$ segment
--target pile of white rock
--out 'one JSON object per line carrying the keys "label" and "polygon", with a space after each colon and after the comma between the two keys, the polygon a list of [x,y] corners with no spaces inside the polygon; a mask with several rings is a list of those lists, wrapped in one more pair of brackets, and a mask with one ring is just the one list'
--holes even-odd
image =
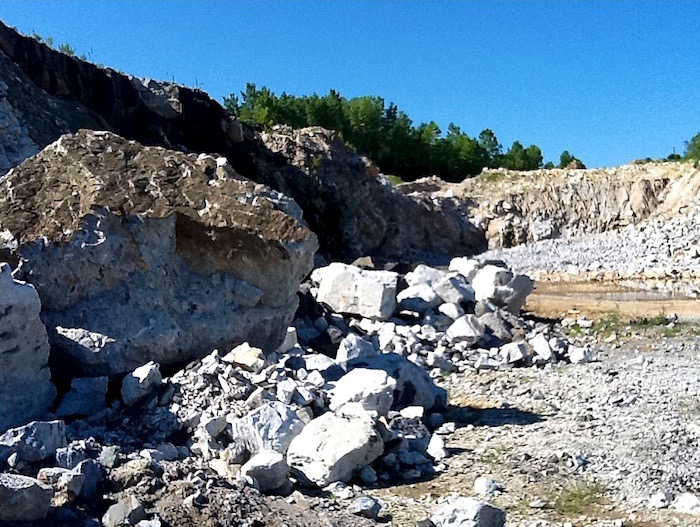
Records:
{"label": "pile of white rock", "polygon": [[[440,471],[449,452],[443,438],[457,427],[446,419],[447,393],[433,381],[446,373],[476,369],[541,365],[563,360],[585,360],[589,351],[576,348],[548,325],[525,320],[518,314],[534,283],[526,276],[514,274],[500,263],[455,258],[447,271],[420,265],[404,276],[390,271],[374,271],[335,262],[312,273],[312,309],[295,321],[278,350],[267,352],[244,343],[231,350],[216,351],[169,376],[162,375],[160,365],[150,361],[120,379],[94,378],[75,379],[55,407],[65,421],[34,422],[8,431],[0,437],[0,495],[18,506],[1,510],[0,521],[45,518],[50,508],[85,503],[97,494],[117,502],[101,517],[104,525],[157,521],[129,489],[147,487],[160,479],[185,480],[195,488],[185,499],[185,506],[206,507],[209,493],[220,483],[253,487],[264,493],[288,495],[297,487],[314,487],[352,495],[373,484],[416,480]],[[376,516],[380,506],[368,501],[356,504],[357,514]],[[321,342],[324,354],[313,344]]]}
{"label": "pile of white rock", "polygon": [[[456,371],[492,369],[516,366],[542,365],[559,361],[584,362],[591,359],[590,350],[571,345],[561,332],[556,332],[551,325],[521,318],[519,313],[534,285],[528,276],[512,273],[501,261],[481,261],[461,257],[451,260],[448,271],[420,265],[403,277],[391,271],[373,271],[339,263],[317,269],[311,274],[312,286],[310,292],[328,311],[313,320],[309,316],[295,322],[302,340],[311,343],[322,337],[337,342],[346,335],[361,334],[377,352],[398,354],[428,369],[433,377]],[[342,354],[348,345],[343,339],[338,352]]]}

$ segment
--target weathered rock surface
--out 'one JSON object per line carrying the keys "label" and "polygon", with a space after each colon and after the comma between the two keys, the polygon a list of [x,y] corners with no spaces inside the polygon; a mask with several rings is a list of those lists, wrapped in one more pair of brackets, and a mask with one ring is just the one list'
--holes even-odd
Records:
{"label": "weathered rock surface", "polygon": [[634,164],[602,169],[560,169],[519,172],[500,169],[466,181],[448,190],[476,205],[469,211],[476,224],[485,231],[490,248],[508,247],[529,242],[553,238],[578,236],[618,229],[627,225],[636,224],[651,216],[674,214],[689,204],[700,186],[699,172],[693,164],[667,162]]}
{"label": "weathered rock surface", "polygon": [[20,460],[28,462],[39,461],[54,456],[58,448],[66,446],[65,425],[63,421],[35,421],[23,426],[10,429],[0,436],[0,458],[5,458],[11,453],[16,453]]}
{"label": "weathered rock surface", "polygon": [[8,85],[7,91],[0,83],[0,130],[7,133],[0,135],[0,174],[54,141],[62,134],[85,128],[109,130],[147,145],[155,145],[195,152],[216,152],[227,157],[239,173],[297,199],[312,230],[319,236],[322,253],[331,258],[351,261],[360,256],[370,255],[388,258],[447,258],[456,254],[474,254],[486,248],[483,233],[473,227],[456,199],[403,195],[377,174],[377,170],[343,143],[334,132],[316,128],[298,131],[279,127],[270,133],[260,133],[238,122],[204,92],[173,84],[135,78],[108,68],[102,68],[54,50],[0,23],[0,82]]}
{"label": "weathered rock surface", "polygon": [[251,457],[241,468],[241,475],[253,478],[258,484],[259,490],[263,492],[277,489],[283,485],[286,480],[289,470],[289,468],[285,460],[285,456],[281,453],[269,450],[263,450]]}
{"label": "weathered rock surface", "polygon": [[39,317],[41,305],[37,292],[31,285],[14,281],[8,264],[0,264],[0,434],[11,427],[24,424],[31,420],[44,417],[53,402],[56,392],[51,380],[48,367],[49,347],[46,330]]}
{"label": "weathered rock surface", "polygon": [[108,68],[103,68],[55,50],[0,23],[0,79],[7,87],[0,83],[0,128],[10,133],[0,135],[0,174],[34,154],[66,133],[74,133],[83,128],[112,131],[145,144],[174,148],[183,147],[191,151],[225,153],[227,146],[241,140],[242,132],[240,123],[228,116],[220,104],[207,96],[204,92],[169,83],[160,83],[150,79],[139,79]]}
{"label": "weathered rock surface", "polygon": [[275,127],[272,131],[261,133],[262,144],[275,156],[257,156],[256,163],[258,174],[256,179],[294,198],[300,205],[311,228],[319,235],[322,253],[339,260],[351,261],[362,256],[374,256],[407,260],[423,258],[433,259],[465,254],[474,254],[483,250],[484,236],[468,221],[457,200],[450,198],[433,198],[420,195],[404,196],[377,174],[378,170],[345,145],[335,132],[317,128],[294,130],[288,127]]}
{"label": "weathered rock surface", "polygon": [[330,409],[334,411],[349,403],[359,403],[367,412],[375,412],[379,416],[385,416],[389,411],[393,403],[393,395],[396,385],[396,381],[381,370],[372,370],[360,368],[356,368],[341,378],[330,392]]}
{"label": "weathered rock surface", "polygon": [[51,506],[51,501],[53,493],[51,487],[40,482],[33,478],[19,475],[0,473],[0,521],[7,522],[39,520],[45,518]]}
{"label": "weathered rock surface", "polygon": [[26,260],[21,269],[36,287],[43,304],[42,318],[48,327],[54,362],[59,370],[74,375],[103,375],[133,370],[148,360],[170,364],[207,353],[216,348],[230,348],[244,341],[273,351],[281,342],[297,305],[296,289],[300,280],[310,269],[317,238],[301,223],[300,210],[290,199],[238,176],[222,158],[188,155],[156,148],[147,148],[110,133],[82,131],[74,136],[66,136],[9,173],[0,183],[0,230],[6,229],[21,242],[17,251]]}

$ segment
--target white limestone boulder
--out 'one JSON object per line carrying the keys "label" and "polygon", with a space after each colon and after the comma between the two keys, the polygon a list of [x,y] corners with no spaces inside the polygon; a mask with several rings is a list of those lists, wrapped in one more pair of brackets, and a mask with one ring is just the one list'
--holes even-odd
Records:
{"label": "white limestone boulder", "polygon": [[250,458],[241,468],[241,476],[247,476],[252,478],[258,483],[259,491],[264,492],[274,490],[279,488],[285,483],[289,470],[284,454],[270,450],[262,450]]}
{"label": "white limestone boulder", "polygon": [[334,411],[349,403],[359,403],[367,412],[373,412],[378,416],[386,416],[393,405],[393,395],[397,382],[383,370],[373,370],[361,368],[355,368],[336,382],[334,387],[329,393],[330,403],[329,408]]}
{"label": "white limestone boulder", "polygon": [[452,527],[456,526],[467,527],[505,527],[506,516],[505,512],[489,503],[470,497],[459,497],[448,498],[430,518],[435,527]]}
{"label": "white limestone boulder", "polygon": [[527,276],[514,274],[508,269],[494,265],[486,265],[477,271],[470,284],[474,290],[476,301],[490,302],[497,307],[505,309],[514,314],[518,314],[534,286],[534,281]]}
{"label": "white limestone boulder", "polygon": [[351,265],[335,262],[326,267],[315,269],[310,278],[319,285],[316,295],[317,301],[326,304],[334,311],[338,313],[355,314],[369,319],[386,320],[392,316],[396,308],[396,292],[398,280],[398,274],[390,271],[367,271]]}
{"label": "white limestone boulder", "polygon": [[291,443],[287,455],[287,464],[302,475],[305,479],[319,487],[324,487],[335,481],[348,482],[355,473],[379,457],[383,452],[383,442],[375,427],[374,420],[358,403],[344,405],[337,413],[329,412],[311,421]]}
{"label": "white limestone boulder", "polygon": [[53,403],[56,394],[48,367],[49,345],[46,329],[40,319],[41,303],[35,288],[28,284],[13,280],[9,265],[2,263],[0,267],[0,433],[12,427],[22,425],[32,420],[44,417]]}
{"label": "white limestone boulder", "polygon": [[467,314],[454,321],[448,328],[446,332],[447,338],[453,343],[465,342],[469,346],[476,344],[483,336],[485,332],[485,328],[476,315]]}

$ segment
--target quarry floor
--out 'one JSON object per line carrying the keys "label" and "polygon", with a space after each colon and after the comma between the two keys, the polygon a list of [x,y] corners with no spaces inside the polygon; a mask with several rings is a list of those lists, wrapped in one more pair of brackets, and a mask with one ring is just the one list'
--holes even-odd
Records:
{"label": "quarry floor", "polygon": [[537,316],[554,318],[586,316],[603,322],[589,329],[576,328],[574,337],[593,346],[596,359],[593,363],[453,374],[439,381],[450,391],[451,417],[458,427],[445,443],[451,452],[444,471],[430,480],[373,490],[372,494],[386,501],[383,521],[388,525],[407,526],[425,518],[450,494],[475,495],[474,480],[481,475],[492,479],[503,488],[486,498],[507,512],[510,527],[624,526],[629,527],[700,526],[700,516],[688,515],[671,508],[652,508],[649,500],[657,492],[667,492],[671,501],[684,491],[700,495],[700,365],[700,333],[693,322],[666,324],[661,316],[647,324],[627,324],[627,319],[677,313],[689,319],[700,318],[700,300],[626,296],[621,288],[546,284],[534,293],[526,308]]}

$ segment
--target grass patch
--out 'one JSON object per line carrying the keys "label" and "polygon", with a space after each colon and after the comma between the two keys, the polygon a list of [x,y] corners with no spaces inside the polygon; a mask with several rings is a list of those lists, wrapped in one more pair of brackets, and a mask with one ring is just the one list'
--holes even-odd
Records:
{"label": "grass patch", "polygon": [[406,183],[405,182],[401,177],[393,175],[387,175],[386,177],[387,179],[392,185],[397,186],[401,184]]}
{"label": "grass patch", "polygon": [[503,180],[506,176],[506,174],[502,172],[486,172],[479,175],[479,179],[485,182],[492,183],[497,182]]}
{"label": "grass patch", "polygon": [[571,516],[583,514],[588,512],[597,505],[603,504],[604,500],[604,486],[597,483],[583,482],[579,482],[563,488],[552,507],[559,513]]}
{"label": "grass patch", "polygon": [[503,445],[496,445],[491,447],[490,447],[484,452],[480,455],[479,460],[481,463],[489,465],[494,465],[502,462],[503,458],[511,451],[511,448]]}
{"label": "grass patch", "polygon": [[583,328],[576,324],[566,329],[569,336],[594,335],[605,338],[613,333],[620,335],[629,335],[633,333],[648,333],[665,337],[673,337],[685,334],[700,335],[700,328],[693,324],[678,322],[675,317],[670,317],[664,312],[652,316],[624,319],[616,312],[611,312],[594,321],[591,328]]}

